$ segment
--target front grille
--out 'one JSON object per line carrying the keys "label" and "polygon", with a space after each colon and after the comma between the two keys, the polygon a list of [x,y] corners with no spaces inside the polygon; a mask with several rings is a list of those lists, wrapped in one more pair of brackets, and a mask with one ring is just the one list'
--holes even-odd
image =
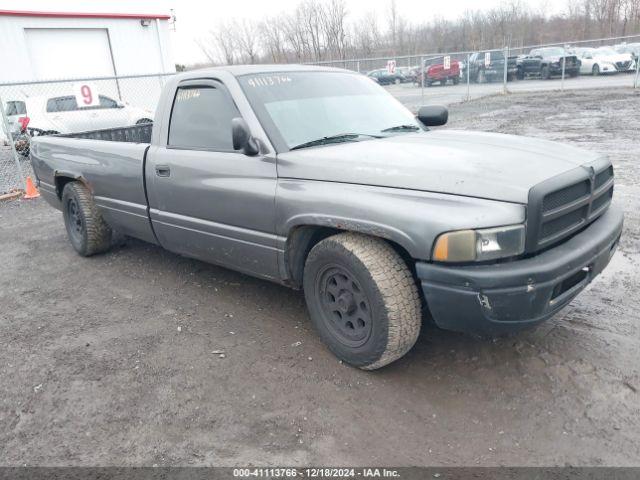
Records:
{"label": "front grille", "polygon": [[590,182],[586,180],[584,181],[549,194],[544,197],[543,204],[543,210],[545,213],[582,198],[590,194]]}
{"label": "front grille", "polygon": [[610,167],[601,172],[596,175],[594,188],[597,190],[611,178],[613,177],[613,168],[611,165]]}
{"label": "front grille", "polygon": [[549,221],[542,224],[542,230],[541,234],[542,238],[547,238],[552,236],[567,229],[577,227],[584,223],[586,216],[586,207],[574,211]]}
{"label": "front grille", "polygon": [[613,192],[613,169],[609,162],[605,160],[597,161],[592,167],[580,167],[542,183],[531,189],[529,203],[529,216],[527,228],[527,251],[532,252],[545,248],[568,237],[593,221],[606,210],[611,201]]}
{"label": "front grille", "polygon": [[631,61],[621,61],[615,63],[616,68],[620,71],[625,71],[629,69],[631,65]]}

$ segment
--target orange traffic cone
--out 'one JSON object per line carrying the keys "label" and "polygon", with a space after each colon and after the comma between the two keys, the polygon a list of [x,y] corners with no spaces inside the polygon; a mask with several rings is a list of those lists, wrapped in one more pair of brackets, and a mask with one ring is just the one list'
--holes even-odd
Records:
{"label": "orange traffic cone", "polygon": [[23,199],[31,199],[40,197],[40,195],[32,180],[30,176],[29,175],[26,179],[26,191],[24,197],[23,195]]}

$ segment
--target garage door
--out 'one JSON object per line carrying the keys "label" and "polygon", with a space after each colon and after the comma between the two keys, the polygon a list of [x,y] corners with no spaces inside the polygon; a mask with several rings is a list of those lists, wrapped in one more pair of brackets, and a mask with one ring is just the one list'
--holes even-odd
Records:
{"label": "garage door", "polygon": [[33,73],[38,80],[108,76],[114,76],[114,71],[107,29],[61,29],[24,29]]}

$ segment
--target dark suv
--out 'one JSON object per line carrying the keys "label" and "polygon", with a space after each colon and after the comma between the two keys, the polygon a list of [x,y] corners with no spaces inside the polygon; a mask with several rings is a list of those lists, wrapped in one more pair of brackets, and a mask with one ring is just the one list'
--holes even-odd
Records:
{"label": "dark suv", "polygon": [[[469,76],[470,80],[479,83],[489,82],[503,79],[504,73],[504,53],[500,51],[484,51],[471,54],[469,61]],[[507,80],[511,81],[516,76],[517,70],[517,63],[515,57],[507,57]]]}
{"label": "dark suv", "polygon": [[563,59],[565,62],[565,75],[571,77],[578,77],[581,63],[576,55],[568,55],[563,47],[546,47],[532,50],[529,54],[518,58],[517,65],[517,75],[519,79],[523,79],[528,76],[538,76],[544,79],[549,79],[553,76],[561,76]]}

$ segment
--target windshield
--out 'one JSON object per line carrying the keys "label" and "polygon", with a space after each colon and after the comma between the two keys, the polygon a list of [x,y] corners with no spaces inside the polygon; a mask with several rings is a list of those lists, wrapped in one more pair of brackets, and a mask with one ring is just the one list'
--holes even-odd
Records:
{"label": "windshield", "polygon": [[552,48],[547,48],[541,49],[543,56],[561,56],[565,55],[565,52],[563,48],[557,47],[550,47]]}
{"label": "windshield", "polygon": [[602,55],[616,55],[616,52],[613,50],[609,48],[601,47],[596,50],[597,54]]}
{"label": "windshield", "polygon": [[[239,76],[239,81],[248,99],[270,138],[278,147],[290,149],[322,138],[351,134],[350,141],[370,140],[381,135],[395,135],[422,129],[415,116],[385,90],[370,79],[360,74],[336,72],[317,72],[285,72]],[[406,127],[393,130],[387,130],[401,126]]]}

